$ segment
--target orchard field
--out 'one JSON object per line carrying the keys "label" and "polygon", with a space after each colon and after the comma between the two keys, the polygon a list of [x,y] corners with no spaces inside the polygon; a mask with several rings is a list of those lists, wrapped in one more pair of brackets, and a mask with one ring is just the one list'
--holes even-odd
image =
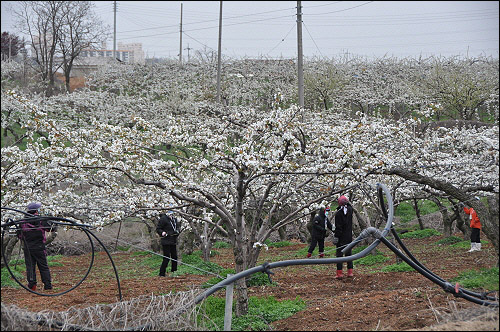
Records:
{"label": "orchard field", "polygon": [[[463,251],[425,257],[433,268],[440,269],[440,260],[451,260],[442,266],[443,277],[452,277],[468,268],[498,266],[499,137],[498,58],[451,58],[310,59],[304,63],[305,106],[298,107],[296,64],[292,59],[223,60],[220,103],[217,99],[216,64],[212,57],[200,56],[180,67],[177,61],[151,65],[108,64],[86,78],[86,86],[71,92],[52,90],[35,73],[15,62],[2,62],[2,113],[1,206],[21,210],[31,201],[43,202],[43,214],[69,219],[95,227],[98,232],[129,219],[144,225],[147,249],[159,250],[154,228],[159,212],[173,210],[189,236],[188,247],[201,250],[201,257],[207,261],[216,241],[222,239],[231,245],[223,264],[233,264],[236,273],[255,266],[266,256],[265,244],[271,237],[285,239],[292,225],[304,225],[320,206],[335,205],[340,193],[348,196],[355,210],[355,235],[370,226],[379,228],[385,221],[377,204],[376,186],[380,182],[389,188],[396,206],[408,202],[418,216],[424,204],[431,202],[442,212],[443,224],[439,231],[445,239],[457,231],[467,240],[470,230],[460,203],[473,207],[480,216],[487,248],[473,255],[489,258],[473,259]],[[304,295],[309,307],[275,328],[280,329],[319,329],[321,321],[336,322],[335,310],[322,317],[315,307],[345,308],[348,322],[338,322],[340,329],[403,329],[419,327],[419,319],[406,313],[423,313],[423,327],[437,320],[429,305],[446,306],[451,299],[442,294],[436,295],[428,281],[409,272],[377,275],[361,272],[352,280],[341,281],[348,292],[345,297],[321,298],[324,294],[339,292],[329,273],[310,267],[304,272],[291,269],[299,285],[318,278],[320,286],[308,297],[308,287],[292,291],[284,270],[275,276],[285,291],[275,296]],[[235,286],[235,316],[246,315],[252,290],[241,279]],[[406,298],[417,299],[402,309],[408,319],[389,320],[395,313],[392,302],[404,305]],[[137,278],[126,282],[157,288],[158,280]],[[2,302],[19,297],[21,290],[2,291]],[[2,250],[10,256],[17,240],[2,241]],[[143,294],[141,288],[129,285],[127,297]],[[19,217],[2,209],[2,223]],[[381,303],[371,318],[368,303]],[[33,303],[22,304],[30,310],[41,299],[29,296]],[[81,302],[98,300],[78,294]],[[49,300],[55,307],[62,297],[53,297]],[[199,277],[185,284],[198,284]]]}

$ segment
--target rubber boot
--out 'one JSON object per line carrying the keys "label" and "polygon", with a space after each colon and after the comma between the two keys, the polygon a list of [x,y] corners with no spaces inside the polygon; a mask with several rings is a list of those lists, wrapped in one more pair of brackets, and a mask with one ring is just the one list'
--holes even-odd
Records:
{"label": "rubber boot", "polygon": [[471,247],[469,251],[467,252],[471,252],[475,251],[475,246],[476,248],[475,243],[476,242],[471,242]]}
{"label": "rubber boot", "polygon": [[308,252],[307,254],[307,258],[309,258],[313,255],[312,254]]}
{"label": "rubber boot", "polygon": [[351,268],[352,269],[348,269],[347,277],[353,277],[353,269]]}
{"label": "rubber boot", "polygon": [[319,254],[319,258],[323,258],[324,257],[324,253],[322,252],[320,253]]}
{"label": "rubber boot", "polygon": [[479,242],[480,243],[476,243],[475,251],[481,251],[481,243]]}
{"label": "rubber boot", "polygon": [[337,270],[336,276],[335,279],[341,279],[343,278],[343,274],[342,270]]}
{"label": "rubber boot", "polygon": [[28,284],[28,288],[32,290],[32,291],[36,291],[36,284],[31,286],[29,285]]}

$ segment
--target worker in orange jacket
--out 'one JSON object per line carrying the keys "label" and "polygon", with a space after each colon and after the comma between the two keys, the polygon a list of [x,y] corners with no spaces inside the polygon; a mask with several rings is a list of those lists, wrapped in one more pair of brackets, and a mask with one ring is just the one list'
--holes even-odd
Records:
{"label": "worker in orange jacket", "polygon": [[[471,238],[471,249],[467,252],[480,251],[481,249],[480,234],[481,228],[481,224],[476,212],[472,207],[468,208],[464,206],[463,207],[464,212],[470,216]],[[474,197],[478,200],[480,199],[476,197]]]}

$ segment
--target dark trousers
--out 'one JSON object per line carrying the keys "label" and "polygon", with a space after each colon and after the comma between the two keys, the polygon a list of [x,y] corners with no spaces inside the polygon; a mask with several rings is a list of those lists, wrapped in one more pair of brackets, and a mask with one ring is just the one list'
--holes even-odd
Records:
{"label": "dark trousers", "polygon": [[480,243],[480,229],[478,228],[472,228],[471,231],[471,242],[478,243]]}
{"label": "dark trousers", "polygon": [[[343,252],[342,254],[342,250],[345,244],[340,244],[340,242],[337,246],[336,253],[336,258],[345,256]],[[353,267],[353,261],[349,261],[348,263],[347,261],[347,267],[348,269],[352,269]],[[343,263],[337,263],[337,270],[342,270],[343,268]],[[351,254],[351,250],[350,250],[345,253],[346,256],[350,256]]]}
{"label": "dark trousers", "polygon": [[312,253],[318,244],[319,252],[320,253],[324,252],[324,238],[320,238],[312,237],[310,246],[308,252],[308,253]]}
{"label": "dark trousers", "polygon": [[174,272],[177,270],[177,252],[176,245],[164,245],[162,246],[163,250],[163,259],[159,274],[161,276],[165,276],[166,270],[170,260],[171,262],[171,271]]}
{"label": "dark trousers", "polygon": [[37,265],[40,272],[41,279],[45,286],[51,286],[51,277],[45,251],[43,250],[30,250],[25,247],[24,253],[26,268],[28,287],[32,288],[31,287],[37,284],[36,271],[36,267]]}

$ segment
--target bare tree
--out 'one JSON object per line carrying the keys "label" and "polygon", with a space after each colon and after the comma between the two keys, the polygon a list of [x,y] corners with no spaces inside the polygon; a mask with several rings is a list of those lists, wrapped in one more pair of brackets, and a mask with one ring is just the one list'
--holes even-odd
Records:
{"label": "bare tree", "polygon": [[61,19],[64,15],[65,1],[19,1],[16,7],[14,7],[13,12],[18,21],[21,31],[29,36],[29,42],[32,52],[31,56],[36,61],[35,70],[40,74],[43,81],[48,83],[46,93],[48,96],[52,95],[55,81],[55,73],[59,67],[55,63],[57,49],[56,45],[63,23]]}
{"label": "bare tree", "polygon": [[63,11],[65,14],[62,18],[62,27],[58,36],[58,49],[62,57],[62,67],[65,78],[66,91],[70,92],[70,74],[75,60],[80,54],[82,50],[100,44],[106,40],[107,36],[106,28],[93,11],[94,4],[89,1],[65,1]]}
{"label": "bare tree", "polygon": [[69,91],[69,76],[75,59],[80,53],[82,49],[103,41],[106,37],[102,24],[97,18],[92,10],[93,4],[89,1],[19,1],[12,10],[18,21],[21,31],[29,36],[29,42],[32,52],[31,56],[36,62],[35,70],[40,74],[42,81],[48,83],[46,94],[50,97],[53,93],[56,71],[62,67],[66,78],[66,87]]}

